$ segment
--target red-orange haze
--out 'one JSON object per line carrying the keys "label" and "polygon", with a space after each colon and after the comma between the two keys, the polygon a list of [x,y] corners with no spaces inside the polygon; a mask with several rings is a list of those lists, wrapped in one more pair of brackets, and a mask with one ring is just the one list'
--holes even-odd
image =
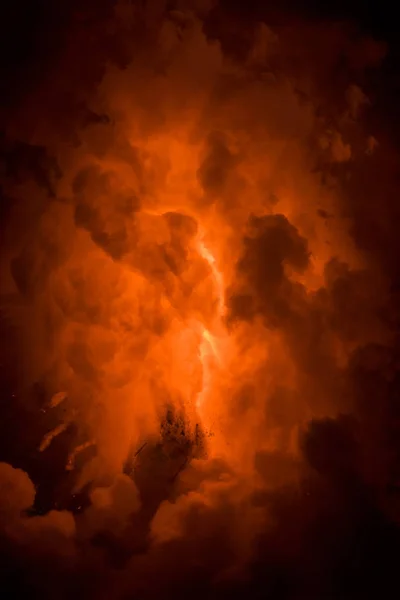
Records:
{"label": "red-orange haze", "polygon": [[[29,178],[14,184],[13,194],[24,200],[14,206],[2,272],[9,291],[27,298],[23,316],[24,382],[43,381],[48,398],[46,414],[63,407],[62,421],[49,424],[45,437],[37,440],[43,456],[50,454],[57,437],[73,422],[77,429],[67,468],[74,470],[77,455],[91,445],[96,450],[79,471],[75,491],[91,481],[93,506],[74,524],[69,513],[63,526],[53,523],[66,537],[83,539],[97,528],[97,515],[113,506],[123,520],[140,506],[135,487],[122,473],[128,455],[150,440],[156,442],[168,408],[185,417],[187,437],[200,428],[204,436],[202,456],[189,461],[177,479],[175,497],[162,503],[151,522],[152,542],[156,545],[181,536],[194,507],[201,513],[228,506],[221,519],[231,519],[232,546],[241,558],[250,555],[252,537],[269,518],[251,503],[257,490],[294,483],[303,467],[298,438],[309,421],[352,409],[351,391],[344,373],[353,352],[370,342],[387,343],[391,334],[374,318],[387,283],[374,270],[353,239],[341,183],[354,160],[373,161],[377,146],[358,122],[368,102],[356,78],[383,56],[381,45],[350,37],[338,27],[282,27],[274,32],[263,22],[252,27],[238,56],[207,32],[197,10],[141,12],[132,3],[120,1],[106,32],[118,31],[126,58],[116,61],[95,46],[93,52],[105,55],[96,86],[86,82],[93,58],[84,54],[85,25],[73,27],[58,68],[34,91],[9,127],[11,136],[45,148],[58,164],[48,164],[51,193]],[[332,91],[328,77],[339,53],[347,58],[356,79]],[[86,109],[86,118],[62,107],[73,93]],[[279,469],[268,465],[263,456],[280,455]]]}

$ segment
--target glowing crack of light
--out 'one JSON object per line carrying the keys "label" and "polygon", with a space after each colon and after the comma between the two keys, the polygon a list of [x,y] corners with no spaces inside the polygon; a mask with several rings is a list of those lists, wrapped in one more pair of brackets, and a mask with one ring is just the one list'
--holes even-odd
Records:
{"label": "glowing crack of light", "polygon": [[[212,384],[213,374],[216,365],[212,363],[213,359],[220,367],[221,363],[221,357],[218,348],[219,338],[208,329],[202,326],[201,340],[199,348],[199,356],[203,372],[203,383],[202,388],[197,397],[197,407],[200,408]],[[217,266],[216,260],[213,254],[206,246],[202,240],[200,240],[197,247],[200,255],[205,259],[210,267],[211,271],[216,287],[218,302],[218,306],[216,318],[214,324],[216,330],[221,331],[222,319],[225,307],[224,288],[224,284],[222,275]]]}
{"label": "glowing crack of light", "polygon": [[202,333],[202,337],[199,349],[199,356],[202,367],[203,377],[202,388],[198,394],[196,404],[198,408],[202,405],[205,396],[209,390],[212,378],[212,372],[210,362],[210,358],[216,355],[215,349],[215,345],[212,340],[212,336],[208,330],[204,328]]}
{"label": "glowing crack of light", "polygon": [[220,271],[218,270],[215,258],[211,252],[205,245],[203,241],[199,241],[198,246],[199,254],[205,259],[210,267],[214,280],[216,284],[218,300],[218,313],[220,317],[223,315],[225,306],[224,291],[224,284],[222,275]]}

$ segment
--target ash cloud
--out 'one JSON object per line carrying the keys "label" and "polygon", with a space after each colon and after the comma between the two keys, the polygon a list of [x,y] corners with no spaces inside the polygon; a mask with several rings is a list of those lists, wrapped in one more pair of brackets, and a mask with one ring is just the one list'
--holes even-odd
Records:
{"label": "ash cloud", "polygon": [[[395,199],[397,158],[389,141],[363,119],[373,108],[365,91],[384,54],[384,47],[345,24],[312,23],[298,18],[262,22],[253,17],[240,24],[233,11],[211,2],[135,3],[120,1],[69,9],[55,63],[8,111],[5,136],[2,140],[2,195],[10,200],[2,243],[1,327],[4,332],[4,391],[0,478],[0,543],[4,588],[43,598],[103,598],[201,597],[342,598],[375,597],[395,580],[399,532],[397,280]],[[62,423],[63,431],[40,453],[42,437]],[[199,347],[205,330],[208,335],[207,369]],[[51,399],[59,392],[63,400],[53,409]],[[223,286],[224,315],[218,314]],[[200,409],[195,400],[206,389]]]}
{"label": "ash cloud", "polygon": [[230,302],[237,307],[237,312],[233,309],[231,318],[241,318],[240,301],[244,302],[244,314],[260,313],[273,328],[274,324],[281,327],[288,316],[290,318],[291,307],[293,302],[291,297],[295,291],[296,286],[291,284],[285,277],[284,264],[286,263],[301,272],[307,268],[309,260],[306,240],[300,236],[295,227],[291,225],[285,216],[280,214],[276,214],[258,218],[252,218],[250,224],[250,236],[244,238],[244,252],[237,266],[239,272],[245,278],[243,290],[254,290],[252,295],[247,297],[240,291],[232,296]]}

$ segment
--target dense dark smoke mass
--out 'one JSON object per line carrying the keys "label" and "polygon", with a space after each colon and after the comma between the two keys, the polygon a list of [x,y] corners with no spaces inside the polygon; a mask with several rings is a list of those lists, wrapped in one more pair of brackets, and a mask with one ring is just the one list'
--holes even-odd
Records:
{"label": "dense dark smoke mass", "polygon": [[398,59],[400,55],[394,16],[383,6],[278,3],[201,0],[76,0],[55,2],[39,0],[1,7],[0,258],[0,597],[46,600],[259,599],[278,600],[352,600],[396,597],[400,550],[400,278],[399,205],[400,142]]}

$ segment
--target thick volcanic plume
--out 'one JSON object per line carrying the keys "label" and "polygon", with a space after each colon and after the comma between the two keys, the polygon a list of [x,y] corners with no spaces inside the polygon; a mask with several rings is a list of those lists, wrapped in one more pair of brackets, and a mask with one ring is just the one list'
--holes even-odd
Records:
{"label": "thick volcanic plume", "polygon": [[1,318],[4,421],[1,426],[0,501],[1,547],[5,587],[39,598],[133,599],[182,597],[343,598],[377,597],[383,581],[391,582],[399,538],[398,467],[398,391],[396,269],[391,238],[397,211],[392,201],[397,165],[395,151],[373,118],[369,92],[387,48],[346,24],[305,22],[298,19],[242,20],[213,2],[139,3],[122,0],[60,9],[54,35],[42,42],[43,68],[3,111],[7,121],[2,138],[3,206],[1,278]]}

